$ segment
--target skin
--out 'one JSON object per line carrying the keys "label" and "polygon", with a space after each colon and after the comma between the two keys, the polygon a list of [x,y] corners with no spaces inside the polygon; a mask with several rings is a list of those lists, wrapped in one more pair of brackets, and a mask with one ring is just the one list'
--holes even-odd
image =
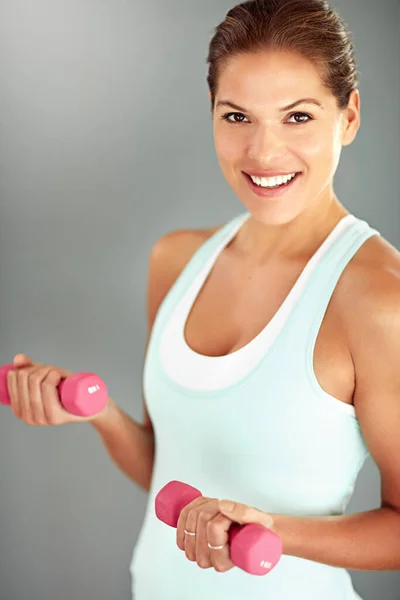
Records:
{"label": "skin", "polygon": [[[333,190],[333,177],[338,166],[342,148],[354,140],[360,125],[360,98],[358,90],[353,90],[347,109],[339,111],[335,97],[325,89],[315,66],[302,57],[286,53],[265,53],[233,57],[224,69],[219,82],[213,116],[214,141],[219,164],[227,181],[251,215],[235,239],[236,266],[242,262],[247,273],[262,268],[272,261],[283,261],[312,253],[342,217],[348,214]],[[190,561],[195,562],[202,568],[225,572],[234,567],[229,555],[228,532],[232,523],[258,523],[281,535],[284,553],[339,567],[370,570],[396,570],[400,569],[400,420],[400,379],[397,359],[400,335],[400,254],[382,238],[371,238],[358,252],[354,267],[341,286],[347,286],[345,297],[354,293],[359,303],[347,308],[344,326],[349,333],[346,338],[352,370],[347,389],[336,394],[354,405],[362,432],[372,457],[380,470],[382,484],[380,508],[361,513],[331,517],[296,517],[278,514],[268,514],[254,507],[207,497],[198,498],[181,511],[176,534],[177,545]],[[249,189],[241,171],[271,169],[287,172],[302,171],[302,179],[294,194],[288,193],[281,202],[263,201]],[[318,99],[324,108],[303,104],[282,113],[278,109],[306,96]],[[191,335],[187,323],[186,336],[192,348],[202,338],[199,328]],[[219,100],[227,100],[245,109],[240,111],[227,107],[216,107]],[[304,112],[315,120],[299,124],[288,124],[308,120],[303,116],[293,117],[293,113]],[[229,119],[238,123],[228,123],[220,118],[228,112],[238,113]],[[247,340],[232,342],[230,352],[243,346]],[[202,331],[210,331],[211,326],[202,320]],[[224,547],[218,550],[210,549],[208,544]],[[214,302],[218,296],[214,287]]]}
{"label": "skin", "polygon": [[[289,54],[264,53],[257,55],[242,55],[231,59],[223,71],[219,81],[213,119],[214,144],[220,167],[228,183],[251,214],[251,219],[241,233],[240,244],[255,262],[272,255],[294,254],[310,243],[310,228],[316,231],[316,239],[325,231],[329,231],[338,220],[348,212],[340,203],[333,189],[333,177],[338,165],[342,148],[354,140],[360,124],[360,99],[358,90],[353,90],[348,108],[341,112],[337,107],[335,97],[325,89],[314,65],[304,58]],[[281,201],[264,201],[250,191],[242,171],[270,169],[288,173],[302,171],[302,179],[295,193],[286,194]],[[324,108],[302,103],[289,111],[280,112],[280,108],[288,105],[296,100],[309,97],[319,100]],[[217,106],[219,101],[230,101],[246,109],[244,114],[225,106]],[[238,114],[229,116],[229,122],[221,118],[232,110]],[[309,114],[314,120],[306,121]]]}

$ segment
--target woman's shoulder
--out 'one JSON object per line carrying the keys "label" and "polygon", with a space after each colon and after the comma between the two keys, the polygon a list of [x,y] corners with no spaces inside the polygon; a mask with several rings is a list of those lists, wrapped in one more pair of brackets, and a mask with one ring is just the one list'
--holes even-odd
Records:
{"label": "woman's shoulder", "polygon": [[173,230],[165,233],[155,242],[151,250],[150,257],[150,261],[154,262],[155,266],[160,268],[163,272],[168,271],[169,275],[176,278],[180,273],[198,249],[213,235],[223,226],[218,224],[218,226],[206,228],[189,228]]}
{"label": "woman's shoulder", "polygon": [[[400,251],[382,236],[373,234],[360,248],[350,263],[344,278],[351,288],[354,301],[369,304],[373,307],[385,306],[392,301],[396,292],[400,291]],[[397,309],[400,310],[400,304],[397,304]]]}
{"label": "woman's shoulder", "polygon": [[337,305],[349,339],[350,346],[356,351],[362,344],[371,343],[385,335],[385,331],[396,321],[400,323],[400,252],[382,236],[375,235],[366,240],[350,262],[338,283],[336,297]]}
{"label": "woman's shoulder", "polygon": [[206,228],[190,228],[173,230],[166,233],[156,240],[151,249],[149,257],[148,270],[148,289],[147,293],[148,301],[149,325],[151,326],[160,305],[166,295],[185,267],[199,248],[224,225],[217,225],[217,226]]}

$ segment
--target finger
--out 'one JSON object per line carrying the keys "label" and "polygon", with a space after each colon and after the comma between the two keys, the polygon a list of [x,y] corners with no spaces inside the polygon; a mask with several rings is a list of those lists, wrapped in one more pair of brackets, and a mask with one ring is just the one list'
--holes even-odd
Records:
{"label": "finger", "polygon": [[[41,385],[41,393],[44,410],[48,424],[53,425],[58,425],[64,423],[67,414],[69,422],[75,418],[65,410],[61,403],[58,387],[61,381],[68,376],[69,372],[61,370],[57,367],[53,367],[46,376]],[[76,416],[76,421],[81,421],[80,417]]]}
{"label": "finger", "polygon": [[53,372],[54,366],[43,366],[31,371],[28,377],[28,384],[30,405],[31,417],[35,425],[49,425],[49,420],[46,411],[44,401],[44,390],[43,385],[50,373]]}
{"label": "finger", "polygon": [[179,516],[177,525],[176,540],[177,545],[180,550],[185,551],[185,545],[186,537],[195,537],[193,536],[188,536],[185,533],[185,529],[190,532],[196,532],[196,529],[191,529],[187,527],[187,517],[190,511],[193,508],[202,504],[208,501],[209,499],[201,496],[182,509]]}
{"label": "finger", "polygon": [[[22,419],[21,393],[20,390],[20,373],[22,369],[22,365],[24,361],[21,361],[21,368],[15,368],[9,371],[7,375],[8,392],[9,392],[11,407],[15,416],[19,419]],[[34,364],[30,367],[25,367],[28,369],[33,369],[38,366]],[[17,357],[26,356],[24,355],[17,355]],[[14,359],[14,364],[19,361]]]}
{"label": "finger", "polygon": [[207,532],[209,523],[219,512],[218,505],[218,501],[214,500],[208,505],[203,507],[198,511],[197,518],[197,531],[195,549],[195,560],[200,567],[204,569],[211,568],[213,565],[210,555],[210,550],[208,546],[208,537]]}
{"label": "finger", "polygon": [[30,412],[29,392],[28,388],[27,379],[27,371],[29,367],[25,368],[15,369],[16,379],[16,384],[18,400],[19,404],[20,418],[27,424],[32,424]]}
{"label": "finger", "polygon": [[[36,424],[32,409],[31,386],[29,382],[34,373],[42,369],[42,367],[35,364],[34,366],[20,368],[16,370],[17,382],[17,387],[20,406],[21,418],[26,424],[31,425]],[[39,398],[36,398],[36,402],[40,402],[40,389],[39,391]]]}
{"label": "finger", "polygon": [[217,515],[210,520],[207,526],[207,534],[208,544],[214,547],[209,549],[209,554],[212,565],[217,572],[226,572],[235,566],[230,557],[229,540],[229,530],[232,524],[232,520],[218,512]]}
{"label": "finger", "polygon": [[18,394],[17,379],[17,375],[14,370],[10,370],[7,375],[7,379],[8,391],[10,399],[11,408],[16,418],[21,419],[21,411],[19,398]]}
{"label": "finger", "polygon": [[252,523],[259,524],[267,528],[272,528],[274,521],[272,515],[253,507],[225,500],[221,500],[219,503],[219,508],[220,512],[235,522],[242,524],[248,524]]}
{"label": "finger", "polygon": [[24,366],[33,366],[34,364],[30,357],[25,354],[19,353],[14,356],[13,363],[16,368],[20,368]]}

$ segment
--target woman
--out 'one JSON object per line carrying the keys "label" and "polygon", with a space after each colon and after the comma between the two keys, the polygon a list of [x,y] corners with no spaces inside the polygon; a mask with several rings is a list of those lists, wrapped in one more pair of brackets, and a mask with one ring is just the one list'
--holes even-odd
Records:
{"label": "woman", "polygon": [[[134,600],[196,600],[204,597],[234,600],[346,600],[357,598],[347,569],[400,570],[400,378],[397,362],[400,334],[400,254],[364,221],[349,213],[333,190],[333,179],[343,147],[353,143],[360,124],[360,103],[353,47],[345,22],[322,0],[270,0],[242,3],[229,11],[210,42],[208,80],[217,156],[222,172],[246,210],[219,228],[170,232],[156,243],[150,257],[148,292],[149,340],[144,371],[145,413],[143,425],[135,422],[110,399],[106,409],[91,421],[116,465],[149,493],[148,509],[131,565]],[[63,412],[55,387],[70,372],[33,363],[24,355],[17,355],[9,383],[14,414],[29,424],[58,424],[80,420]],[[284,551],[279,563],[264,577],[255,577],[233,566],[227,542],[231,523],[259,523],[281,537]],[[182,510],[176,531],[155,518],[154,497],[169,480],[180,480],[201,489],[204,495]],[[383,477],[381,507],[364,513],[344,515],[355,481],[369,452]]]}

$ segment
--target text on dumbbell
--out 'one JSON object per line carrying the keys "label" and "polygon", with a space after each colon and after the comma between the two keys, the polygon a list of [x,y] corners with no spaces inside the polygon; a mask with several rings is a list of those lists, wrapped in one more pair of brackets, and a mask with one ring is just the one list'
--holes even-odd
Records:
{"label": "text on dumbbell", "polygon": [[95,384],[97,385],[92,386],[91,385],[88,389],[89,394],[95,393],[96,391],[100,389],[99,385]]}

